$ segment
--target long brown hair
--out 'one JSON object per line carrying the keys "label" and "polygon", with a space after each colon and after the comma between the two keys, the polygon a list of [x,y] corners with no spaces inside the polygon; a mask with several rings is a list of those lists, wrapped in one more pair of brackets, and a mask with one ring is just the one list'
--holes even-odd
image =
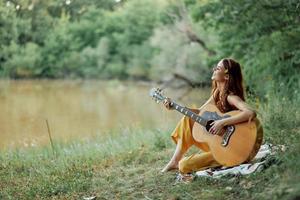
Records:
{"label": "long brown hair", "polygon": [[232,110],[236,109],[228,103],[227,98],[228,94],[233,94],[238,96],[244,101],[245,101],[243,84],[243,78],[240,64],[236,61],[230,58],[225,58],[221,60],[226,72],[229,76],[229,80],[226,80],[225,86],[223,91],[219,91],[217,87],[217,84],[215,80],[212,81],[212,89],[211,94],[212,94],[217,107],[222,113]]}

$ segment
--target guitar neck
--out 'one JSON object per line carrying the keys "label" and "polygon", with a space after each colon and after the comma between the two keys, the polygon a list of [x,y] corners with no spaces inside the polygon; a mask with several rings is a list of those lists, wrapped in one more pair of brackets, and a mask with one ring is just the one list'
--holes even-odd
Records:
{"label": "guitar neck", "polygon": [[172,101],[171,100],[170,104],[174,109],[186,116],[191,118],[192,119],[196,122],[203,126],[207,126],[206,125],[208,121],[199,115],[189,109],[178,104]]}

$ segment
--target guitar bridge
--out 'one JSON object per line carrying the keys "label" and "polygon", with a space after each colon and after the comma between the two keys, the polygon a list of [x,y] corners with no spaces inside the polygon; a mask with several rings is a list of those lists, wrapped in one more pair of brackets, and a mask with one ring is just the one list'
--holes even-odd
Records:
{"label": "guitar bridge", "polygon": [[227,127],[223,136],[223,139],[221,143],[222,146],[225,147],[228,145],[230,138],[235,130],[235,127],[232,125],[231,125]]}

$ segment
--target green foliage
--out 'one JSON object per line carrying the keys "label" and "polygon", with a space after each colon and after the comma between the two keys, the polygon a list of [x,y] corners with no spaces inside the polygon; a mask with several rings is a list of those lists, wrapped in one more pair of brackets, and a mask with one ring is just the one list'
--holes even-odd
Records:
{"label": "green foliage", "polygon": [[[153,52],[153,57],[151,61],[152,66],[150,69],[150,78],[154,80],[160,80],[171,75],[171,74],[176,73],[183,75],[194,81],[206,82],[211,74],[211,72],[208,67],[207,58],[208,56],[206,52],[195,43],[191,43],[186,37],[185,35],[171,26],[165,27],[156,29],[154,35],[150,39],[151,45],[157,50]],[[213,37],[205,37],[206,41],[211,41]],[[203,29],[201,33],[204,33]]]}
{"label": "green foliage", "polygon": [[246,76],[247,84],[254,88],[261,97],[270,88],[268,82],[274,82],[277,84],[284,84],[287,92],[293,91],[293,89],[299,87],[299,62],[300,38],[298,37],[300,33],[300,17],[299,1],[295,0],[284,1],[280,0],[268,1],[260,1],[224,0],[217,0],[213,1],[203,1],[193,8],[193,17],[207,27],[215,27],[220,39],[220,43],[219,48],[221,51],[218,57],[233,57],[240,61],[244,67],[244,73]]}
{"label": "green foliage", "polygon": [[[40,1],[34,2],[25,0],[21,2],[6,1],[0,3],[0,46],[1,50],[0,59],[0,76],[16,78],[44,77],[53,78],[113,78],[126,79],[131,78],[149,80],[162,80],[174,73],[178,73],[198,82],[210,82],[211,71],[210,67],[224,57],[233,57],[241,63],[248,88],[261,98],[265,98],[266,91],[277,90],[278,85],[285,85],[284,91],[289,94],[300,85],[299,73],[300,59],[300,23],[300,15],[299,2],[295,0],[250,1],[234,0],[216,0],[212,1],[180,0],[161,1],[157,0],[135,0],[118,2],[113,0],[69,1]],[[206,48],[198,42],[191,40],[196,37],[204,42]],[[206,49],[214,50],[213,54],[209,53]]]}
{"label": "green foliage", "polygon": [[166,148],[167,147],[167,143],[166,138],[161,132],[157,132],[155,137],[154,140],[154,150],[159,151],[160,151]]}
{"label": "green foliage", "polygon": [[39,65],[41,61],[40,49],[39,46],[34,43],[33,43],[28,42],[25,46],[18,47],[17,44],[13,43],[7,48],[5,53],[11,55],[9,60],[3,65],[3,73],[15,78],[34,77],[40,74],[40,70]]}
{"label": "green foliage", "polygon": [[297,88],[289,97],[283,95],[283,91],[285,86],[281,85],[279,91],[274,91],[268,92],[267,97],[268,100],[267,103],[261,104],[260,113],[261,117],[263,121],[264,127],[267,133],[266,138],[270,141],[274,143],[284,143],[289,146],[300,145],[296,142],[300,136],[300,114],[299,110],[298,105],[300,101],[300,92]]}
{"label": "green foliage", "polygon": [[[9,1],[1,4],[0,22],[2,27],[0,36],[1,46],[0,72],[2,76],[7,76],[15,78],[36,77],[61,78],[70,77],[97,78],[125,78],[129,76],[146,78],[148,74],[149,63],[152,53],[152,48],[147,41],[152,34],[152,30],[158,25],[161,9],[159,1],[152,1],[148,0],[143,2],[135,0],[124,3],[113,1],[79,1],[61,2],[53,0],[46,2],[36,2],[26,1],[18,3]],[[36,44],[37,55],[32,58],[24,58],[33,55],[27,52],[32,50],[32,44]],[[11,45],[26,50],[11,52]],[[29,72],[28,68],[40,68],[33,72]],[[34,66],[24,66],[29,64],[29,59]],[[19,65],[24,59],[25,65]],[[40,57],[38,61],[34,61],[36,57]],[[26,75],[22,75],[22,73],[26,71]],[[22,71],[20,75],[18,71]]]}

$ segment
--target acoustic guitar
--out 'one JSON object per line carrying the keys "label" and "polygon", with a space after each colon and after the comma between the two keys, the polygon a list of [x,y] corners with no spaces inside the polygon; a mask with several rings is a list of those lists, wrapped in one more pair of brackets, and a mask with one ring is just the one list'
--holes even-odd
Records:
{"label": "acoustic guitar", "polygon": [[[258,151],[262,143],[263,137],[263,129],[260,122],[257,118],[244,122],[226,126],[217,134],[210,133],[209,130],[213,121],[225,118],[239,114],[242,111],[234,110],[223,114],[214,104],[208,104],[201,109],[190,109],[180,105],[171,100],[170,105],[177,111],[190,118],[194,121],[192,129],[192,134],[195,141],[201,143],[206,143],[209,148],[207,151],[211,151],[214,159],[222,165],[229,167],[248,162],[254,158]],[[150,89],[149,95],[155,99],[157,103],[167,99],[161,94],[161,90],[157,88]]]}

